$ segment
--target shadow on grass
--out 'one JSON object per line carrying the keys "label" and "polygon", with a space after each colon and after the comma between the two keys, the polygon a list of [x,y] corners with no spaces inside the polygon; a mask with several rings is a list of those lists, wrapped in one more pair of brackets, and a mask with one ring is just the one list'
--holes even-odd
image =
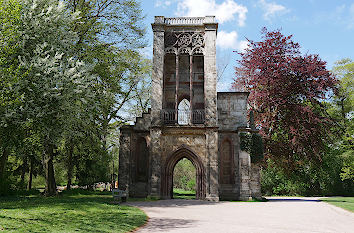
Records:
{"label": "shadow on grass", "polygon": [[2,230],[14,230],[24,232],[46,232],[59,231],[71,232],[75,231],[88,232],[124,232],[132,230],[146,222],[147,216],[140,210],[133,207],[115,204],[111,195],[81,195],[71,196],[66,195],[54,197],[14,197],[0,198],[0,225]]}
{"label": "shadow on grass", "polygon": [[335,202],[339,203],[337,202],[342,203],[347,203],[345,202],[352,203],[350,201],[342,200],[322,200],[320,201],[329,202]]}

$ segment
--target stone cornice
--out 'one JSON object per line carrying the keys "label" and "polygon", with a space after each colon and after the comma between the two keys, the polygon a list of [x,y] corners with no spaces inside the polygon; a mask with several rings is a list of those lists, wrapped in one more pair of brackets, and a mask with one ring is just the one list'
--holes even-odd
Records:
{"label": "stone cornice", "polygon": [[161,26],[204,26],[209,30],[217,30],[218,26],[218,24],[215,19],[215,16],[197,17],[180,17],[166,18],[163,16],[155,16],[155,19],[153,24],[152,22],[152,26],[154,30],[158,28],[159,30]]}

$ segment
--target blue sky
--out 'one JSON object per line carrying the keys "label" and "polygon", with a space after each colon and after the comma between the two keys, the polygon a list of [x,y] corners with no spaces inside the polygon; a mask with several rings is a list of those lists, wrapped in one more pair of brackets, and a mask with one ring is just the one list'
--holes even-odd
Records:
{"label": "blue sky", "polygon": [[335,61],[345,57],[354,59],[354,0],[262,0],[142,0],[142,7],[147,27],[147,38],[149,45],[145,52],[150,58],[152,55],[152,33],[150,24],[153,22],[155,14],[167,17],[215,15],[219,24],[217,46],[217,62],[219,67],[227,67],[220,80],[218,86],[218,91],[227,91],[230,87],[234,74],[233,66],[237,65],[238,54],[231,52],[235,50],[241,51],[247,45],[245,38],[257,41],[261,36],[260,31],[264,26],[271,30],[282,29],[283,34],[288,35],[293,34],[293,40],[300,43],[302,53],[319,54],[322,59],[328,63],[328,69],[331,69]]}

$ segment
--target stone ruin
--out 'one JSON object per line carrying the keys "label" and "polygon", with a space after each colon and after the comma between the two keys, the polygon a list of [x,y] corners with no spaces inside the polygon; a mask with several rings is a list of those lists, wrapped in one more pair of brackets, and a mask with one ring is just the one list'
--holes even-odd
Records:
{"label": "stone ruin", "polygon": [[162,16],[156,16],[152,25],[153,33],[153,65],[151,95],[151,109],[137,118],[134,125],[129,125],[121,127],[118,186],[122,190],[126,190],[130,197],[155,197],[165,199],[173,198],[173,173],[175,165],[183,158],[189,159],[196,168],[196,198],[215,201],[222,200],[247,200],[252,197],[261,198],[259,165],[251,163],[250,155],[240,149],[240,132],[249,130],[247,118],[247,101],[249,92],[217,92],[216,48],[217,24],[214,16],[166,18]]}

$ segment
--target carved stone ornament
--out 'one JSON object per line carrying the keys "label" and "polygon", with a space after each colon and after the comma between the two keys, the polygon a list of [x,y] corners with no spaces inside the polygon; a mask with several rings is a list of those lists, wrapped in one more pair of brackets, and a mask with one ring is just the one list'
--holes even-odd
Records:
{"label": "carved stone ornament", "polygon": [[173,47],[169,47],[165,48],[165,53],[168,54],[173,54],[177,55],[177,49]]}
{"label": "carved stone ornament", "polygon": [[192,38],[190,34],[186,33],[182,33],[178,35],[178,46],[181,47],[186,47],[190,45],[192,40]]}
{"label": "carved stone ornament", "polygon": [[165,52],[171,54],[203,54],[204,52],[204,34],[200,32],[165,32]]}
{"label": "carved stone ornament", "polygon": [[188,47],[183,47],[179,49],[178,54],[186,54],[191,55],[191,49]]}
{"label": "carved stone ornament", "polygon": [[195,33],[194,35],[193,33],[192,40],[192,45],[193,47],[198,46],[204,46],[204,39],[203,35],[199,33]]}
{"label": "carved stone ornament", "polygon": [[193,49],[192,55],[200,55],[204,54],[204,49],[201,47],[197,47]]}

